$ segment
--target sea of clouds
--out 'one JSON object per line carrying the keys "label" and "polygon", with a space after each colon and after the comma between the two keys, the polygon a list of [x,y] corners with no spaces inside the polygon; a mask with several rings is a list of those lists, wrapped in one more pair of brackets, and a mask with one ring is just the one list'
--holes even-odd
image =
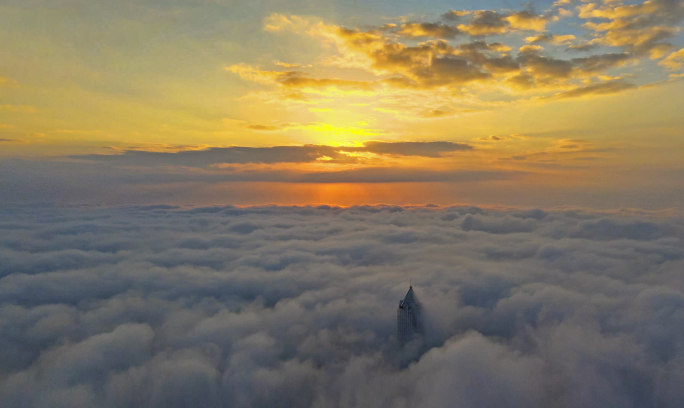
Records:
{"label": "sea of clouds", "polygon": [[[684,219],[578,211],[496,210],[471,207],[231,207],[183,208],[155,206],[105,209],[6,208],[0,211],[0,399],[3,408],[24,407],[463,407],[681,407],[684,395]],[[396,344],[396,309],[411,280],[425,311],[426,336],[399,350]]]}

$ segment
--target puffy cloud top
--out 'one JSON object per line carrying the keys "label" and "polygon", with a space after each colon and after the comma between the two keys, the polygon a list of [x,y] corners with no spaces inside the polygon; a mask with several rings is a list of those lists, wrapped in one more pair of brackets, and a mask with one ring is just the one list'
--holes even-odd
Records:
{"label": "puffy cloud top", "polygon": [[[684,245],[684,222],[575,211],[514,210],[498,211],[473,207],[236,207],[179,208],[161,205],[97,210],[40,208],[4,209],[0,214],[0,395],[4,407],[347,407],[448,406],[471,407],[679,407],[684,399]],[[426,336],[399,351],[395,342],[395,310],[411,279],[425,309]]]}

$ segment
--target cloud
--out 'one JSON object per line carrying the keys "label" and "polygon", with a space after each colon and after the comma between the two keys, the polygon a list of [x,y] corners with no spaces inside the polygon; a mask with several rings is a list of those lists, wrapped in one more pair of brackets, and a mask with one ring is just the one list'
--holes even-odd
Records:
{"label": "cloud", "polygon": [[458,28],[444,24],[434,23],[407,23],[401,25],[397,33],[402,36],[414,38],[426,37],[444,39],[452,39],[463,33]]}
{"label": "cloud", "polygon": [[587,42],[575,45],[571,45],[567,47],[566,51],[571,52],[588,52],[593,50],[599,47],[599,45],[594,43],[585,43]]}
{"label": "cloud", "polygon": [[589,57],[571,59],[571,63],[575,64],[577,70],[586,73],[594,74],[602,72],[612,68],[623,66],[633,59],[631,54],[623,52],[624,53],[613,53],[593,55]]}
{"label": "cloud", "polygon": [[331,63],[347,68],[361,68],[377,75],[399,75],[382,81],[384,85],[396,88],[431,89],[436,87],[462,85],[468,83],[488,80],[491,75],[474,62],[457,54],[454,47],[442,40],[431,41],[412,46],[391,40],[377,30],[363,31],[330,25],[320,24],[312,29],[313,33],[335,43],[342,56],[331,60]]}
{"label": "cloud", "polygon": [[263,71],[249,65],[242,63],[240,64],[233,65],[224,68],[228,71],[238,75],[243,79],[244,79],[264,84],[270,84],[275,83],[278,79],[288,77],[286,76],[297,72],[289,71],[285,72],[267,71]]}
{"label": "cloud", "polygon": [[[601,54],[588,57],[565,60],[545,55],[543,48],[537,45],[525,45],[519,49],[517,59],[508,54],[509,47],[499,42],[489,43],[479,40],[461,44],[455,47],[442,40],[435,40],[411,46],[391,40],[378,30],[367,31],[355,30],[320,23],[312,28],[312,33],[335,43],[342,56],[332,60],[334,64],[349,68],[361,68],[377,75],[394,75],[393,77],[369,81],[354,81],[331,78],[317,79],[297,71],[264,71],[246,65],[234,65],[227,69],[255,82],[276,84],[282,87],[313,92],[325,88],[359,92],[382,93],[392,89],[413,90],[418,91],[443,87],[455,87],[478,83],[494,82],[503,76],[503,83],[515,89],[558,88],[569,87],[569,79],[590,77],[602,73],[609,69],[624,66],[635,58],[629,52]],[[569,36],[552,36],[541,34],[535,37],[528,37],[528,43],[555,42],[559,44],[570,40]],[[484,13],[481,18],[488,21],[496,16]],[[417,26],[409,26],[417,30]]]}
{"label": "cloud", "polygon": [[536,45],[525,45],[519,49],[517,60],[526,72],[515,76],[507,78],[504,82],[518,89],[531,89],[538,86],[548,86],[562,89],[572,85],[571,79],[580,78],[587,79],[598,75],[610,69],[623,66],[634,60],[632,54],[624,52],[592,55],[588,57],[574,58],[568,60],[558,59],[545,53],[543,47]]}
{"label": "cloud", "polygon": [[287,68],[300,68],[298,67],[305,68],[312,68],[313,66],[312,64],[308,64],[288,63],[278,61],[274,61],[274,64],[280,66]]}
{"label": "cloud", "polygon": [[556,99],[563,99],[587,96],[592,96],[612,94],[621,92],[626,90],[635,89],[635,85],[622,81],[612,81],[578,88],[568,91],[556,94],[550,97]]}
{"label": "cloud", "polygon": [[510,25],[506,19],[506,15],[497,12],[492,10],[481,10],[473,12],[473,18],[466,24],[458,25],[459,29],[471,35],[477,36],[480,35],[487,35],[502,34],[509,30]]}
{"label": "cloud", "polygon": [[449,10],[451,11],[441,14],[441,18],[448,21],[459,21],[465,16],[469,15],[472,11],[460,10]]}
{"label": "cloud", "polygon": [[[434,142],[393,142],[369,141],[360,146],[338,146],[316,145],[259,147],[216,147],[200,150],[155,151],[133,150],[125,150],[119,154],[107,155],[97,154],[69,156],[70,159],[125,166],[177,166],[206,167],[218,164],[275,163],[311,163],[326,157],[330,159],[342,159],[346,158],[345,152],[361,152],[381,155],[439,157],[444,153],[473,150],[472,146],[462,143],[440,141]],[[248,125],[248,128],[255,130],[278,130],[281,126]]]}
{"label": "cloud", "polygon": [[478,141],[493,142],[504,141],[517,140],[521,140],[527,138],[523,135],[519,134],[512,134],[508,135],[491,135],[482,137],[475,139]]}
{"label": "cloud", "polygon": [[310,89],[314,91],[327,88],[347,90],[351,90],[370,91],[379,84],[375,81],[362,81],[344,80],[333,78],[328,78],[320,79],[312,78],[306,73],[298,71],[267,71],[245,64],[237,64],[225,68],[226,70],[238,75],[243,79],[263,84],[277,84],[289,89]]}
{"label": "cloud", "polygon": [[[246,207],[221,206],[188,208],[161,205],[144,207],[100,208],[40,208],[40,220],[34,207],[7,207],[0,215],[0,352],[0,395],[4,407],[47,406],[91,407],[160,406],[245,407],[488,406],[526,407],[607,406],[678,407],[684,395],[680,386],[684,369],[684,283],[682,279],[684,226],[679,218],[662,219],[578,210],[496,210],[466,206]],[[397,301],[404,296],[410,278],[425,310],[426,336],[402,352],[395,343]],[[64,255],[79,253],[78,262]]]}
{"label": "cloud", "polygon": [[545,31],[546,25],[552,18],[551,16],[543,16],[535,13],[532,11],[526,10],[513,13],[507,16],[506,19],[512,28],[518,30]]}
{"label": "cloud", "polygon": [[439,157],[443,154],[458,151],[462,151],[473,150],[473,147],[467,144],[441,141],[435,142],[389,142],[371,141],[366,143],[361,147],[341,147],[341,151],[367,152],[384,155],[405,156]]}
{"label": "cloud", "polygon": [[667,68],[671,70],[677,70],[681,68],[684,64],[684,48],[681,49],[670,54],[666,58],[659,62],[659,65],[665,66]]}
{"label": "cloud", "polygon": [[264,131],[268,131],[281,130],[282,128],[281,126],[273,125],[267,125],[251,124],[247,126],[248,129],[253,130]]}
{"label": "cloud", "polygon": [[514,30],[544,31],[546,25],[551,17],[539,15],[533,12],[528,10],[503,14],[493,10],[480,10],[473,12],[473,18],[466,24],[462,24],[458,26],[459,29],[473,36],[502,34]]}
{"label": "cloud", "polygon": [[615,220],[608,218],[601,218],[596,220],[589,220],[579,223],[570,233],[571,236],[578,238],[583,238],[595,240],[615,240],[620,239],[643,240],[654,240],[672,235],[673,230],[656,223],[640,220]]}
{"label": "cloud", "polygon": [[536,229],[536,221],[533,219],[525,219],[518,217],[507,217],[500,219],[491,220],[486,217],[482,217],[478,215],[467,214],[462,221],[461,226],[464,231],[480,231],[497,234],[531,232]]}
{"label": "cloud", "polygon": [[562,45],[566,44],[577,38],[573,35],[563,35],[551,34],[551,35],[543,33],[535,36],[525,38],[526,43],[532,43],[530,44],[541,43],[551,43],[555,45]]}
{"label": "cloud", "polygon": [[264,19],[264,30],[272,32],[287,31],[302,32],[310,27],[311,23],[307,18],[295,15],[289,15],[274,13]]}
{"label": "cloud", "polygon": [[437,22],[433,23],[406,23],[399,25],[384,25],[383,28],[391,31],[395,31],[400,35],[411,37],[422,37],[452,39],[461,34],[469,34],[473,36],[503,34],[510,31],[520,30],[543,31],[547,23],[553,17],[539,15],[529,10],[506,13],[500,13],[494,10],[467,11],[463,10],[452,10],[441,15],[442,20],[450,22],[464,22],[456,26]]}
{"label": "cloud", "polygon": [[98,154],[73,156],[69,158],[117,165],[136,166],[179,166],[204,167],[224,163],[235,163],[239,164],[252,163],[304,163],[313,162],[322,157],[340,158],[339,150],[334,147],[321,145],[306,145],[302,146],[247,147],[215,147],[204,150],[187,150],[175,152],[168,152],[127,150],[117,155],[102,155]]}
{"label": "cloud", "polygon": [[527,71],[538,77],[569,78],[572,74],[574,67],[572,62],[542,55],[543,48],[535,45],[525,45],[519,49],[517,60],[525,67]]}
{"label": "cloud", "polygon": [[603,37],[597,38],[596,42],[607,45],[623,47],[628,51],[637,55],[647,55],[653,58],[659,58],[673,46],[664,40],[674,37],[679,29],[677,25],[684,19],[684,3],[677,0],[654,0],[636,4],[624,5],[620,2],[606,2],[600,5],[596,3],[589,3],[579,6],[579,17],[588,20],[583,26],[596,32],[603,33]]}
{"label": "cloud", "polygon": [[[331,53],[323,57],[322,66],[333,66],[340,77],[334,77],[319,70],[313,75],[293,68],[307,64],[276,64],[291,69],[284,71],[263,69],[245,64],[237,64],[225,68],[246,80],[273,86],[274,90],[265,99],[290,105],[296,101],[314,101],[323,96],[376,98],[374,109],[392,113],[399,117],[416,119],[445,116],[452,112],[481,109],[486,104],[508,104],[535,92],[538,101],[547,100],[550,94],[574,88],[580,84],[625,77],[610,71],[638,64],[644,58],[660,59],[670,53],[684,15],[680,1],[654,0],[626,6],[620,2],[583,2],[575,8],[582,23],[574,34],[555,33],[555,27],[548,26],[574,13],[562,8],[574,3],[556,3],[541,15],[530,8],[523,10],[452,10],[443,14],[438,21],[410,21],[406,18],[398,22],[360,27],[347,27],[326,22],[316,18],[274,14],[268,18],[267,31],[291,31],[310,38],[318,38]],[[557,50],[545,51],[541,45],[563,46],[567,52],[588,52],[603,47],[617,47],[609,52],[581,58],[560,59]],[[393,100],[402,99],[409,95],[424,102],[419,105],[399,103],[388,106]],[[670,68],[678,66],[676,53],[660,63]],[[500,35],[499,41],[487,43],[482,36]],[[518,36],[525,34],[525,45],[519,47]],[[471,42],[453,41],[469,34]],[[365,71],[367,75],[359,78],[357,69]],[[517,55],[511,51],[513,45],[518,48]]]}

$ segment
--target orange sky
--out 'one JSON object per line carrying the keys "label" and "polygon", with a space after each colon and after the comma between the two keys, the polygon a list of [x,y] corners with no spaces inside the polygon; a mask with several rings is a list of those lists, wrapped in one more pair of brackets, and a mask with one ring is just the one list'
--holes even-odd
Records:
{"label": "orange sky", "polygon": [[0,53],[0,174],[5,192],[0,202],[15,203],[37,202],[117,204],[170,201],[185,203],[322,203],[346,205],[368,203],[460,203],[512,205],[675,208],[684,205],[684,114],[684,51],[681,31],[684,3],[660,0],[641,2],[563,0],[502,6],[496,2],[427,2],[421,5],[376,1],[361,5],[344,2],[258,1],[242,4],[233,1],[135,2],[10,0],[0,5],[0,38],[6,45]]}

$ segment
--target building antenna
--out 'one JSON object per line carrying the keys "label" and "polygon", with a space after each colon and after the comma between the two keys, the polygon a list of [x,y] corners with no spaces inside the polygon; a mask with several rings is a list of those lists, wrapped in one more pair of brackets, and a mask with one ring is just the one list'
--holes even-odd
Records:
{"label": "building antenna", "polygon": [[410,289],[412,286],[412,278],[410,278]]}

